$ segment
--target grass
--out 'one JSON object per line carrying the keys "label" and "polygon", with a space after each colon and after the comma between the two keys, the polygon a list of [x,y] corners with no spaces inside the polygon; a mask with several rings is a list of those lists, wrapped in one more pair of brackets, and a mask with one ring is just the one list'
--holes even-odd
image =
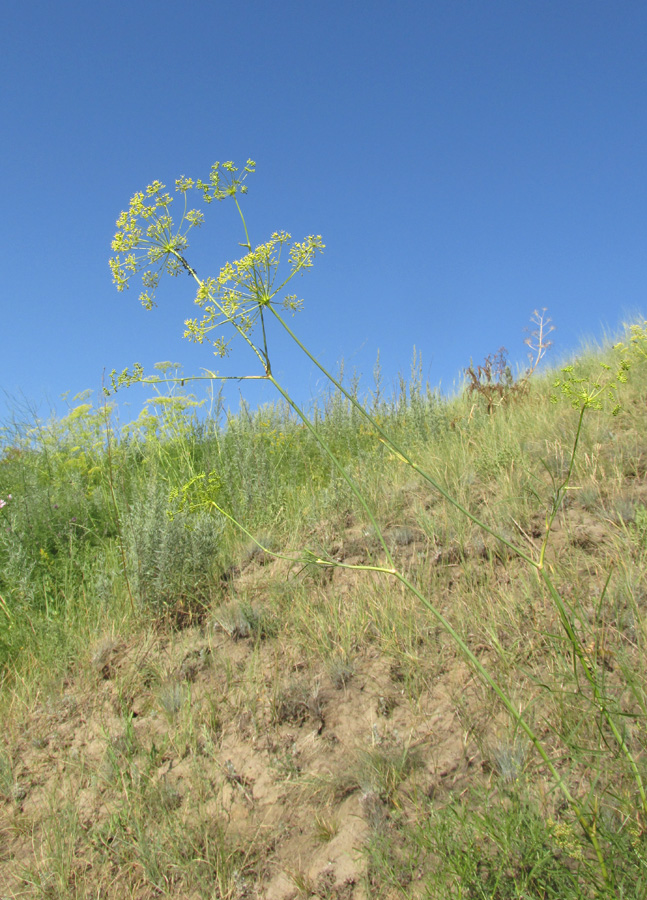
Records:
{"label": "grass", "polygon": [[[382,571],[386,552],[363,506],[289,407],[280,404],[209,420],[183,390],[153,398],[135,423],[118,430],[112,412],[79,399],[64,419],[6,426],[0,460],[0,658],[0,897],[245,897],[287,882],[303,896],[374,897],[548,898],[647,897],[647,823],[640,795],[646,767],[647,517],[647,368],[638,357],[622,390],[620,415],[550,403],[551,385],[561,372],[536,373],[505,403],[505,386],[443,400],[413,377],[388,398],[375,391],[371,415],[446,492],[509,542],[503,544],[466,517],[386,447],[349,401],[331,394],[311,412],[317,428],[367,498],[397,570],[436,608],[540,740],[545,758],[466,660],[449,634],[405,585]],[[578,372],[595,372],[614,355],[610,349],[582,352]],[[507,545],[544,558],[549,584]],[[580,423],[579,442],[567,491],[561,492]],[[551,765],[575,801],[570,806],[557,791]],[[228,515],[240,521],[254,541],[235,527]]]}

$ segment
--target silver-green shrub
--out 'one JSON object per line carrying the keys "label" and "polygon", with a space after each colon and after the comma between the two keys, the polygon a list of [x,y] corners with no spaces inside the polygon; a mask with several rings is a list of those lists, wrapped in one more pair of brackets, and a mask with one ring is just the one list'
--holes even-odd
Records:
{"label": "silver-green shrub", "polygon": [[141,604],[162,612],[181,603],[200,604],[210,599],[214,579],[219,567],[218,556],[223,528],[220,517],[205,512],[191,513],[180,511],[171,518],[168,514],[168,489],[162,481],[152,479],[145,497],[135,500],[127,517],[124,537],[132,573],[132,580]]}

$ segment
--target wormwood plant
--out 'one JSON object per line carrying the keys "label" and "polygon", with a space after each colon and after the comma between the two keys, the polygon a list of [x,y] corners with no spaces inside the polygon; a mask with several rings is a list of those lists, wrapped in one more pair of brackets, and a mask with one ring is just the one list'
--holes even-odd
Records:
{"label": "wormwood plant", "polygon": [[[143,290],[139,298],[146,309],[154,307],[155,290],[164,271],[173,277],[187,272],[197,285],[195,300],[198,315],[185,321],[184,336],[192,342],[208,345],[217,359],[228,355],[237,336],[256,358],[258,372],[234,376],[237,380],[262,379],[270,382],[309,430],[366,513],[382,549],[385,564],[350,565],[308,550],[295,554],[281,554],[259,544],[268,553],[302,563],[377,572],[395,579],[412,592],[433,616],[494,693],[539,754],[592,847],[600,875],[600,888],[605,896],[618,898],[613,868],[607,862],[597,795],[593,792],[582,802],[576,797],[530,723],[526,711],[516,705],[432,601],[423,594],[415,582],[395,565],[392,553],[367,500],[318,429],[272,373],[268,324],[272,322],[285,332],[368,423],[391,453],[425,480],[455,508],[533,570],[557,610],[576,675],[610,754],[623,758],[634,783],[634,816],[642,833],[647,827],[647,800],[640,762],[628,743],[622,722],[629,714],[605,689],[602,664],[592,655],[574,609],[556,587],[554,575],[545,559],[553,524],[569,493],[584,418],[611,400],[613,413],[619,412],[618,386],[626,380],[631,365],[645,348],[635,334],[629,346],[617,348],[615,369],[604,365],[597,378],[567,365],[554,385],[554,400],[563,397],[579,412],[566,474],[554,480],[548,505],[543,536],[537,552],[527,550],[493,528],[455,498],[386,432],[380,420],[364,408],[353,391],[349,391],[308,351],[287,322],[285,312],[295,313],[303,303],[288,287],[294,278],[312,267],[316,254],[325,249],[320,235],[311,235],[297,243],[284,231],[273,233],[267,242],[253,246],[239,200],[247,192],[246,180],[255,170],[255,163],[250,159],[241,170],[230,162],[213,164],[207,180],[177,179],[174,190],[184,199],[184,209],[177,226],[170,212],[173,199],[158,180],[132,197],[128,209],[121,213],[112,247],[116,254],[109,262],[118,291],[127,288],[133,275],[141,274]],[[205,205],[226,200],[234,203],[242,221],[244,255],[224,265],[217,276],[200,277],[187,258],[189,232],[205,221],[201,209],[188,209],[188,199],[195,191]],[[178,510],[216,509],[252,539],[244,524],[219,503],[218,473],[199,473],[175,495]],[[489,371],[475,373],[475,390],[486,395],[489,410],[496,400],[515,394],[511,373],[507,375],[502,355],[491,360]],[[547,319],[535,313],[538,328],[535,361],[519,384],[517,394],[527,389],[529,379],[547,346]],[[110,376],[113,390],[137,381],[155,382],[180,380],[146,377],[140,364]],[[212,380],[226,378],[208,370],[204,376],[183,377],[183,381],[205,378]]]}

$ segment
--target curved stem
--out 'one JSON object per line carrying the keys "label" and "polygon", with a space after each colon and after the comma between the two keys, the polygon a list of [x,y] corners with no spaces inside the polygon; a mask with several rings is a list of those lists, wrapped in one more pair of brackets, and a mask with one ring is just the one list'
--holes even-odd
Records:
{"label": "curved stem", "polygon": [[564,497],[569,485],[574,466],[575,458],[580,439],[586,405],[582,405],[581,409],[570,461],[568,470],[565,479],[555,492],[551,511],[546,520],[546,532],[541,547],[539,560],[536,565],[537,569],[544,570],[545,555],[553,523],[563,503]]}
{"label": "curved stem", "polygon": [[510,542],[473,514],[458,501],[431,476],[415,463],[411,458],[384,430],[379,423],[343,386],[318,360],[302,343],[274,307],[270,306],[271,311],[283,327],[300,348],[320,370],[370,423],[380,435],[384,443],[397,456],[405,462],[433,487],[451,504],[475,524],[511,550],[518,556],[534,567],[538,567],[537,562],[530,557],[518,547]]}
{"label": "curved stem", "polygon": [[569,790],[566,784],[548,755],[540,740],[524,717],[474,654],[466,643],[442,614],[404,575],[397,571],[392,574],[410,591],[414,594],[426,609],[432,614],[486,683],[494,692],[517,724],[524,732],[543,760],[594,849],[605,884],[615,897],[604,858],[597,836],[595,827],[590,825],[585,814]]}
{"label": "curved stem", "polygon": [[[351,565],[320,559],[297,558],[271,550],[256,540],[250,532],[233,516],[225,511],[214,500],[208,502],[263,550],[278,559],[283,559],[296,563],[305,563],[314,562],[320,565],[375,572],[396,578],[408,590],[412,593],[433,616],[488,686],[492,689],[518,726],[525,734],[537,751],[593,847],[603,879],[608,890],[615,896],[595,827],[590,824],[585,814],[569,790],[565,782],[556,768],[535,732],[508,696],[499,686],[459,634],[442,614],[405,575],[394,568],[372,565]],[[274,379],[270,379],[285,398],[308,425],[308,422]],[[355,491],[366,510],[370,514],[360,495]],[[316,437],[326,450],[325,444],[315,432]],[[338,465],[333,455],[327,450],[332,459]]]}
{"label": "curved stem", "polygon": [[336,456],[311,421],[272,375],[268,374],[267,378],[295,412],[314,437],[349,487],[367,515],[373,527],[383,549],[390,567],[389,571],[393,574],[396,572],[392,556],[381,530],[363,495]]}
{"label": "curved stem", "polygon": [[593,697],[596,709],[602,715],[613,735],[618,746],[629,764],[640,795],[644,814],[647,816],[647,795],[643,780],[634,758],[616,724],[610,712],[600,689],[596,675],[569,618],[563,601],[545,569],[540,572],[544,581],[558,610],[562,624],[570,643],[593,693]]}

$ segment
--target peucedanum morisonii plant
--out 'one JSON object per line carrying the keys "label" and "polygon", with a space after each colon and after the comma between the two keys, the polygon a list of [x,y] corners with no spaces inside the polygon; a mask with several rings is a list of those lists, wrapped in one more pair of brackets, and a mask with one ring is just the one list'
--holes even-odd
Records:
{"label": "peucedanum morisonii plant", "polygon": [[[200,313],[185,321],[184,337],[195,343],[209,346],[217,359],[227,356],[237,335],[252,352],[261,368],[259,373],[224,377],[211,370],[200,376],[182,376],[182,380],[234,378],[239,381],[261,378],[271,383],[309,430],[360,503],[375,530],[385,560],[384,564],[351,565],[308,550],[289,556],[257,544],[270,554],[306,564],[377,572],[400,581],[424,605],[503,704],[515,723],[536,749],[591,844],[599,866],[602,888],[606,896],[618,897],[602,848],[596,803],[581,804],[574,796],[545,746],[530,725],[523,710],[514,703],[437,607],[404,572],[400,571],[365,496],[309,418],[273,374],[268,336],[268,321],[275,321],[368,422],[391,453],[425,480],[455,508],[533,569],[555,606],[576,668],[588,685],[592,710],[606,739],[626,761],[634,781],[639,819],[647,825],[647,797],[639,763],[627,742],[624,728],[619,724],[624,713],[606,693],[597,666],[579,630],[574,612],[557,588],[545,556],[553,525],[571,487],[574,465],[585,416],[612,397],[614,414],[618,412],[617,387],[626,381],[631,362],[631,347],[621,348],[615,371],[605,364],[598,379],[578,373],[573,366],[566,366],[554,386],[554,400],[562,395],[580,412],[565,475],[555,479],[547,510],[543,537],[537,553],[518,546],[463,505],[391,438],[380,422],[305,347],[287,322],[284,313],[298,311],[302,301],[287,288],[294,278],[312,267],[316,255],[325,249],[320,235],[311,235],[296,243],[287,232],[275,232],[266,243],[252,245],[239,197],[247,192],[246,178],[255,171],[255,163],[250,159],[241,170],[230,162],[214,164],[206,181],[180,177],[174,188],[184,199],[184,209],[178,225],[169,211],[174,200],[158,180],[132,198],[128,209],[121,213],[112,247],[116,254],[109,262],[117,289],[123,292],[135,275],[141,275],[143,290],[139,298],[146,309],[153,308],[156,289],[164,272],[174,277],[186,272],[198,285],[194,302]],[[187,258],[189,232],[203,223],[205,214],[198,208],[188,209],[188,196],[195,191],[205,205],[226,200],[233,202],[241,218],[244,255],[225,264],[217,276],[200,277]],[[218,503],[217,474],[204,472],[175,492],[176,505],[187,510],[213,508],[255,541],[244,525]],[[113,391],[137,381],[155,382],[180,380],[147,377],[139,364],[110,376]],[[537,360],[545,350],[543,313],[539,320]]]}

